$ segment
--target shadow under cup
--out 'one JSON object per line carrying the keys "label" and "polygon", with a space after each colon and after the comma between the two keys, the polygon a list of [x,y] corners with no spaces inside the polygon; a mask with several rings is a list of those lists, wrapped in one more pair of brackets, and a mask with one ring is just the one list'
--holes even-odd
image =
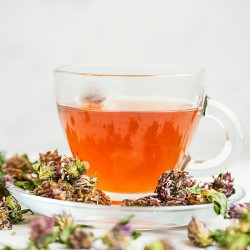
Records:
{"label": "shadow under cup", "polygon": [[[150,64],[86,64],[84,65],[74,65],[62,67],[55,70],[55,77],[56,97],[61,124],[67,138],[72,154],[90,163],[89,175],[96,175],[98,179],[98,188],[123,198],[135,197],[142,194],[154,192],[158,179],[163,172],[173,169],[184,169],[191,158],[188,154],[190,144],[206,105],[205,86],[205,71],[199,68],[174,65]],[[238,127],[238,135],[240,138],[240,131]]]}

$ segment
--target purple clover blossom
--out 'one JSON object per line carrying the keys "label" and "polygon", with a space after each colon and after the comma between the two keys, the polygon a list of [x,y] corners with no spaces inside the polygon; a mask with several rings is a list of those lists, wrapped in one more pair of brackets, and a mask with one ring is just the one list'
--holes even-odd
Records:
{"label": "purple clover blossom", "polygon": [[126,250],[131,241],[137,239],[140,235],[140,233],[132,229],[130,222],[133,217],[133,215],[131,215],[121,220],[110,230],[102,238],[103,243],[109,247],[108,249],[111,250]]}
{"label": "purple clover blossom", "polygon": [[[169,200],[172,200],[172,205],[174,205],[178,203],[180,198],[181,199],[181,203],[188,195],[188,191],[187,189],[192,187],[196,185],[196,181],[187,171],[173,170],[169,170],[171,171],[167,171],[161,175],[159,179],[156,187],[154,192],[156,193],[158,199],[161,200],[162,204],[166,204]],[[176,198],[174,203],[172,198]]]}
{"label": "purple clover blossom", "polygon": [[76,230],[69,236],[67,244],[70,248],[75,249],[90,249],[94,240],[93,234],[85,232],[80,230]]}
{"label": "purple clover blossom", "polygon": [[124,236],[130,236],[134,233],[133,232],[132,228],[130,224],[119,224],[115,226],[112,231],[114,232],[112,233],[118,234]]}
{"label": "purple clover blossom", "polygon": [[212,183],[212,188],[219,192],[224,193],[227,198],[231,196],[234,192],[234,179],[232,177],[230,172],[225,172],[227,173],[222,173],[218,175],[218,177],[214,178],[213,176],[214,180]]}
{"label": "purple clover blossom", "polygon": [[7,174],[3,176],[3,180],[9,182],[13,182],[14,180],[13,176],[11,174]]}
{"label": "purple clover blossom", "polygon": [[38,217],[34,219],[31,223],[31,232],[30,237],[32,241],[36,242],[36,244],[37,244],[41,243],[44,238],[49,235],[50,235],[53,229],[54,224],[54,220],[55,219],[44,216],[38,216]]}
{"label": "purple clover blossom", "polygon": [[231,204],[228,211],[228,218],[233,219],[241,219],[246,211],[249,210],[250,210],[250,202],[246,203],[238,204]]}

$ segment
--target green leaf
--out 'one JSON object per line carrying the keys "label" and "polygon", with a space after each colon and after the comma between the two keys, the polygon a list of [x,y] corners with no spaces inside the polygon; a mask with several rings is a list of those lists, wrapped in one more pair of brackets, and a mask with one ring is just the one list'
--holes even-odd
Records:
{"label": "green leaf", "polygon": [[32,164],[33,169],[37,171],[39,173],[41,165],[40,162],[35,162],[37,163]]}
{"label": "green leaf", "polygon": [[8,207],[12,210],[14,210],[16,207],[16,205],[13,200],[12,195],[11,195],[7,197],[6,198],[6,203]]}
{"label": "green leaf", "polygon": [[25,190],[33,190],[35,187],[32,181],[16,181],[15,180],[14,185]]}
{"label": "green leaf", "polygon": [[208,202],[213,203],[214,205],[214,209],[215,213],[219,215],[220,214],[224,216],[226,219],[227,207],[227,199],[225,195],[224,194],[214,190],[215,189],[210,189],[208,190],[203,190],[202,193],[206,198]]}
{"label": "green leaf", "polygon": [[212,193],[212,197],[214,205],[214,209],[215,213],[219,215],[220,214],[221,214],[225,217],[226,217],[227,209],[227,199],[225,195],[222,193],[218,192],[213,194]]}
{"label": "green leaf", "polygon": [[200,187],[196,186],[194,187],[188,188],[188,192],[192,194],[196,194],[197,195],[201,193],[202,189]]}
{"label": "green leaf", "polygon": [[123,225],[129,223],[134,216],[135,215],[130,215],[126,217],[117,222],[117,225]]}
{"label": "green leaf", "polygon": [[10,246],[5,246],[1,249],[4,250],[20,250],[18,248],[14,248]]}
{"label": "green leaf", "polygon": [[223,230],[219,229],[218,229],[213,232],[212,233],[210,237],[216,242],[222,246],[226,244],[225,241],[226,243],[226,236],[227,232]]}
{"label": "green leaf", "polygon": [[213,240],[221,246],[224,247],[229,250],[242,250],[247,249],[247,246],[250,246],[250,235],[246,233],[238,232],[232,232],[220,230],[216,230],[211,234],[211,238],[213,238]]}
{"label": "green leaf", "polygon": [[134,240],[140,237],[141,236],[141,232],[137,231],[133,231],[132,236],[133,241]]}
{"label": "green leaf", "polygon": [[5,154],[4,152],[0,152],[0,169],[1,171],[1,167],[4,163],[6,159]]}
{"label": "green leaf", "polygon": [[75,163],[80,174],[84,173],[85,169],[80,160],[81,159],[77,159],[75,162]]}

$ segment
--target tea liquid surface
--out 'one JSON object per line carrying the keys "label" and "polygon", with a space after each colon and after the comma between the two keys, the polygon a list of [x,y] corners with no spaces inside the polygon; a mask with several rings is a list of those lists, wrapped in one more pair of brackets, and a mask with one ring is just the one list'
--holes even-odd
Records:
{"label": "tea liquid surface", "polygon": [[[125,102],[117,103],[117,99],[115,104],[104,106],[98,104],[94,105],[66,106],[58,105],[59,112],[61,123],[66,134],[72,154],[90,163],[90,168],[87,174],[92,175],[96,174],[99,181],[98,188],[106,191],[120,193],[132,193],[153,192],[160,175],[167,170],[177,168],[183,161],[190,142],[198,123],[199,117],[197,108],[190,108],[190,105],[176,102],[153,103],[134,103],[137,107],[140,106],[139,110],[133,110],[133,102],[128,102],[127,108],[124,107]],[[160,110],[156,111],[158,106]],[[143,107],[148,110],[143,110]]]}

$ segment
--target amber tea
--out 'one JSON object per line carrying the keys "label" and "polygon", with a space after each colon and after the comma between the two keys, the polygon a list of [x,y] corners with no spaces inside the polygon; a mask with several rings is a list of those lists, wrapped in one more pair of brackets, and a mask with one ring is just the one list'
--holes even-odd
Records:
{"label": "amber tea", "polygon": [[178,167],[185,158],[185,153],[196,128],[198,121],[198,109],[186,103],[180,102],[149,102],[121,101],[117,100],[104,105],[96,105],[66,106],[58,105],[61,122],[66,134],[72,153],[80,158],[89,162],[91,167],[88,174],[97,174],[99,182],[99,188],[103,190],[118,193],[130,193],[153,192],[159,177],[164,171]]}

